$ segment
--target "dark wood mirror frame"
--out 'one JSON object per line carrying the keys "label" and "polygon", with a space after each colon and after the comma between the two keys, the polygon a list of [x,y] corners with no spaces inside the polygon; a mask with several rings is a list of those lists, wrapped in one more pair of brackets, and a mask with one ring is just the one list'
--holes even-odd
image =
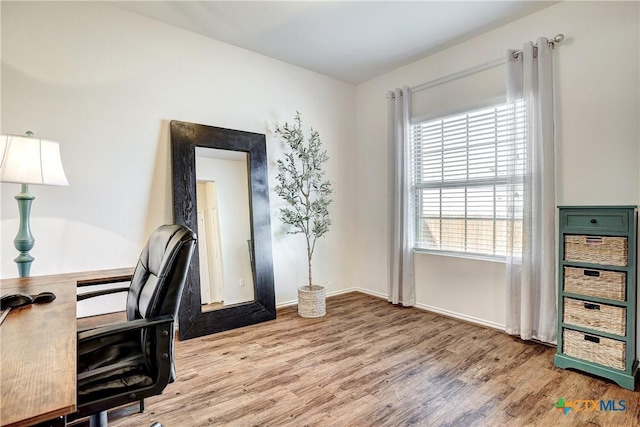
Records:
{"label": "dark wood mirror frame", "polygon": [[188,226],[197,233],[195,147],[202,147],[244,152],[248,153],[248,171],[250,191],[250,205],[253,274],[255,295],[255,301],[229,306],[217,310],[202,312],[201,302],[199,258],[197,244],[192,257],[178,313],[179,339],[184,340],[249,325],[276,318],[274,282],[272,255],[268,177],[265,135],[222,128],[177,121],[170,121],[172,161],[173,195],[173,206],[174,222]]}

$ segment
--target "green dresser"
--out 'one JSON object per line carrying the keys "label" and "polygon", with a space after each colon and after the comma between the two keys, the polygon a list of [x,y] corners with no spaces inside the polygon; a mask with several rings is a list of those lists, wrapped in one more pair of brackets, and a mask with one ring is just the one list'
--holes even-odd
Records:
{"label": "green dresser", "polygon": [[558,368],[572,368],[610,379],[627,389],[633,390],[638,366],[636,359],[636,239],[637,215],[635,206],[588,206],[580,207],[568,206],[559,208],[559,217],[558,344],[554,362]]}

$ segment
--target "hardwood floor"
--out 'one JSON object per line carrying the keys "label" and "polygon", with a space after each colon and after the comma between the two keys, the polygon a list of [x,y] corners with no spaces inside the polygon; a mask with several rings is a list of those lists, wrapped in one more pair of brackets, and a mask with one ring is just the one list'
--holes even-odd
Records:
{"label": "hardwood floor", "polygon": [[[327,299],[327,317],[305,320],[297,316],[296,306],[279,310],[277,320],[196,339],[176,343],[177,380],[168,386],[163,395],[147,399],[145,414],[134,413],[135,406],[110,413],[110,427],[149,426],[155,420],[167,427],[218,426],[567,426],[636,426],[640,417],[640,393],[625,390],[610,382],[579,373],[553,368],[554,348],[519,340],[499,332],[416,309],[392,306],[385,301],[359,293],[351,293]],[[626,400],[626,411],[570,411],[565,415],[554,406],[561,397],[567,400]]]}

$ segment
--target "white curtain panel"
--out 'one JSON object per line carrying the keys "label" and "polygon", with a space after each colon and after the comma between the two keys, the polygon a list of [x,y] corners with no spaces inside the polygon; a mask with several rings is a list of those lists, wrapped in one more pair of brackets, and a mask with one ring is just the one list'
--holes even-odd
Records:
{"label": "white curtain panel", "polygon": [[[524,44],[521,52],[507,51],[507,99],[513,113],[512,132],[515,142],[511,159],[511,181],[508,186],[508,230],[506,282],[507,288],[506,332],[526,340],[534,339],[555,344],[557,332],[556,284],[555,199],[553,69],[552,58],[553,48],[548,43],[546,38],[539,38],[535,46],[530,42]],[[524,114],[518,113],[518,109],[524,105]]]}
{"label": "white curtain panel", "polygon": [[389,278],[388,299],[390,303],[406,306],[413,306],[415,302],[414,257],[413,251],[414,241],[414,233],[412,181],[413,180],[410,137],[410,89],[406,86],[387,93],[388,113],[389,183]]}

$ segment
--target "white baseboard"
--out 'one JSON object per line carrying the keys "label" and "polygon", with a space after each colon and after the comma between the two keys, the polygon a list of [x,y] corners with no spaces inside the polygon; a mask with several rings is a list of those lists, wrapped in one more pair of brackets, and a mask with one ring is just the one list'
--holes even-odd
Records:
{"label": "white baseboard", "polygon": [[[418,303],[413,307],[423,310],[475,324],[505,332],[505,326],[497,323],[455,312],[424,304]],[[388,295],[386,294],[352,286],[351,288],[343,289],[331,292],[327,292],[327,296],[333,296],[347,293],[355,291],[382,299],[388,300]],[[297,299],[277,304],[276,308],[291,306],[295,305],[298,303]]]}
{"label": "white baseboard", "polygon": [[381,293],[361,288],[354,288],[355,291],[369,295],[386,300],[388,300],[388,295],[386,294]]}
{"label": "white baseboard", "polygon": [[290,306],[296,305],[298,301],[295,299],[296,300],[292,300],[279,303],[276,304],[276,309],[282,308]]}
{"label": "white baseboard", "polygon": [[[351,292],[358,291],[360,289],[353,287],[350,288],[342,289],[334,291],[330,291],[326,293],[327,297],[339,295]],[[296,305],[297,305],[299,300],[296,299],[292,300],[279,303],[276,304],[276,309]]]}
{"label": "white baseboard", "polygon": [[[419,309],[454,318],[475,324],[476,324],[505,332],[505,326],[497,323],[459,313],[424,304],[418,303],[414,307]],[[355,288],[356,291],[376,297],[383,299],[388,300],[388,295],[383,293],[368,290],[360,288]]]}
{"label": "white baseboard", "polygon": [[358,289],[354,287],[350,287],[352,288],[340,289],[342,290],[332,291],[327,293],[327,296],[332,296],[344,294],[356,291],[358,291]]}
{"label": "white baseboard", "polygon": [[228,306],[246,303],[251,302],[254,300],[250,300],[238,299],[239,300],[223,301],[223,308]]}
{"label": "white baseboard", "polygon": [[476,324],[494,329],[505,332],[505,325],[497,323],[455,312],[419,303],[414,306],[420,309],[438,314],[445,316],[454,318],[471,323]]}

